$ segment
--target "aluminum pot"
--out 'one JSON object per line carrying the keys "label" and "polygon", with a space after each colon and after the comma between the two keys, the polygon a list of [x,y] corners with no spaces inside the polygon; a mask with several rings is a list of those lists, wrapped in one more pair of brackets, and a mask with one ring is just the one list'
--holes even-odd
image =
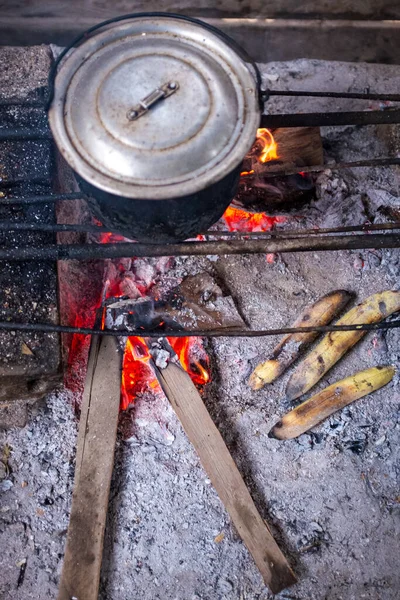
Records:
{"label": "aluminum pot", "polygon": [[82,191],[87,194],[93,211],[110,230],[140,241],[176,241],[189,238],[205,231],[221,217],[235,194],[243,159],[254,142],[260,119],[260,76],[257,68],[232,40],[214,28],[195,19],[161,13],[142,13],[117,18],[96,26],[75,41],[73,50],[66,49],[59,58],[50,78],[51,103],[49,113],[50,127],[59,150],[76,175]]}

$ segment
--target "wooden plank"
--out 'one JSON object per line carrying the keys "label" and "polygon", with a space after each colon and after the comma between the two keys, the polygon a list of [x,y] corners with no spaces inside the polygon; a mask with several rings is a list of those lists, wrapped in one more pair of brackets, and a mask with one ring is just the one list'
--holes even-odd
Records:
{"label": "wooden plank", "polygon": [[187,435],[199,455],[202,464],[242,539],[252,555],[264,581],[275,594],[296,582],[295,576],[269,530],[260,515],[219,431],[213,422],[197,390],[187,373],[173,362],[162,370],[156,369],[159,380]]}
{"label": "wooden plank", "polygon": [[2,4],[2,13],[8,15],[30,17],[54,17],[69,14],[77,18],[83,15],[103,20],[119,14],[147,11],[164,11],[196,16],[202,16],[227,18],[231,17],[254,18],[260,17],[269,18],[295,17],[302,18],[350,18],[373,19],[391,19],[400,17],[400,8],[398,2],[391,0],[305,0],[301,3],[296,0],[246,0],[199,0],[195,3],[185,0],[135,0],[134,4],[129,0],[115,0],[111,3],[106,0],[75,0],[47,1],[44,7],[41,0],[19,0]]}
{"label": "wooden plank", "polygon": [[[226,32],[239,42],[256,61],[262,62],[294,60],[300,58],[354,62],[366,62],[392,64],[400,64],[400,21],[364,21],[280,19],[221,19],[215,18],[206,20]],[[0,22],[0,36],[2,45],[28,45],[50,43],[61,45],[67,45],[80,33],[98,22],[102,18],[99,14],[88,18],[84,13],[72,15],[67,10],[63,16],[53,17],[22,17],[2,15]]]}
{"label": "wooden plank", "polygon": [[80,600],[97,600],[109,493],[110,483],[112,474],[120,397],[121,362],[116,339],[106,336],[101,339],[93,335],[78,436],[75,478],[70,519],[62,573],[57,600],[70,600],[75,597]]}

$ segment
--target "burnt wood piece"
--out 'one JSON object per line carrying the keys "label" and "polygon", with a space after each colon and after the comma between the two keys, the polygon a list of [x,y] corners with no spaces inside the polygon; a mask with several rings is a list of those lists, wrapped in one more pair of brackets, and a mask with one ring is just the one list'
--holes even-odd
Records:
{"label": "burnt wood piece", "polygon": [[212,420],[195,386],[186,372],[179,366],[170,362],[164,370],[156,369],[157,376],[164,391],[176,413],[190,441],[198,454],[202,464],[242,539],[252,555],[265,583],[273,593],[277,593],[296,582],[296,578],[289,565],[259,513],[221,435]]}
{"label": "burnt wood piece", "polygon": [[[23,425],[26,418],[26,402],[38,400],[57,385],[61,378],[60,359],[60,340],[58,334],[15,334],[1,332],[0,340],[0,427]],[[11,129],[19,127],[30,130],[45,126],[47,119],[45,109],[34,105],[41,96],[41,91],[46,84],[51,61],[50,51],[47,47],[25,48],[1,48],[0,49],[0,79],[2,83],[0,96],[4,102],[17,101],[17,106],[0,105],[0,119],[2,128]],[[6,320],[26,320],[36,323],[45,319],[57,325],[58,319],[56,263],[36,261],[17,265],[6,262],[0,264],[0,318]],[[2,196],[5,201],[11,196],[48,196],[52,191],[53,163],[53,153],[51,141],[7,141],[0,144],[0,171]],[[0,220],[8,220],[19,224],[28,221],[40,223],[52,227],[55,223],[54,203],[46,204],[38,205],[0,206]],[[56,243],[55,233],[36,232],[2,232],[0,234],[0,249],[10,249],[21,242],[32,247]]]}
{"label": "burnt wood piece", "polygon": [[[298,207],[311,199],[314,194],[314,184],[313,179],[303,173],[299,174],[303,167],[323,164],[323,151],[321,135],[318,127],[298,128],[280,128],[271,131],[276,145],[276,151],[278,158],[263,163],[259,162],[260,141],[257,141],[252,150],[245,159],[243,165],[243,171],[250,175],[241,176],[238,191],[231,205],[238,208],[243,208],[248,211],[261,212],[266,211],[270,213]],[[286,176],[284,171],[297,170],[295,174]],[[273,179],[267,177],[273,173]],[[282,177],[278,174],[283,171]]]}
{"label": "burnt wood piece", "polygon": [[97,600],[110,485],[113,467],[120,398],[121,362],[117,339],[93,337],[91,346],[78,435],[75,478],[70,519],[62,573],[57,600],[70,600],[74,598],[85,600]]}

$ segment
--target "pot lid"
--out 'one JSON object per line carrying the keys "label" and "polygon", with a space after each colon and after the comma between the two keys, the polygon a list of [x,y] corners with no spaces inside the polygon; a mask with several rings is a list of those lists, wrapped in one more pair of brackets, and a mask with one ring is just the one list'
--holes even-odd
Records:
{"label": "pot lid", "polygon": [[260,118],[256,82],[247,65],[229,45],[199,24],[166,16],[134,19],[113,25],[91,37],[75,49],[62,63],[55,81],[55,94],[49,116],[51,128],[59,149],[72,168],[85,180],[107,192],[132,198],[161,199],[190,195],[218,181],[239,165],[253,144]]}

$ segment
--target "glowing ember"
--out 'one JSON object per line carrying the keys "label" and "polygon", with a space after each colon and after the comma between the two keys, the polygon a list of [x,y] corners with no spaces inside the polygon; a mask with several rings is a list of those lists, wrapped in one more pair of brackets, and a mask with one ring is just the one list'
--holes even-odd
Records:
{"label": "glowing ember", "polygon": [[254,232],[262,232],[271,230],[275,224],[285,222],[286,218],[282,216],[269,216],[264,213],[253,213],[240,209],[235,208],[230,206],[225,212],[223,216],[229,231]]}
{"label": "glowing ember", "polygon": [[153,370],[149,364],[151,357],[147,346],[143,338],[137,337],[130,337],[127,341],[123,361],[123,365],[121,387],[121,409],[126,410],[134,401],[138,393],[142,393],[150,389],[161,392],[161,389],[156,378]]}
{"label": "glowing ember", "polygon": [[261,152],[259,156],[260,162],[265,163],[269,161],[278,159],[277,145],[272,134],[268,129],[264,128],[260,128],[257,132],[257,139],[260,144],[261,142]]}

